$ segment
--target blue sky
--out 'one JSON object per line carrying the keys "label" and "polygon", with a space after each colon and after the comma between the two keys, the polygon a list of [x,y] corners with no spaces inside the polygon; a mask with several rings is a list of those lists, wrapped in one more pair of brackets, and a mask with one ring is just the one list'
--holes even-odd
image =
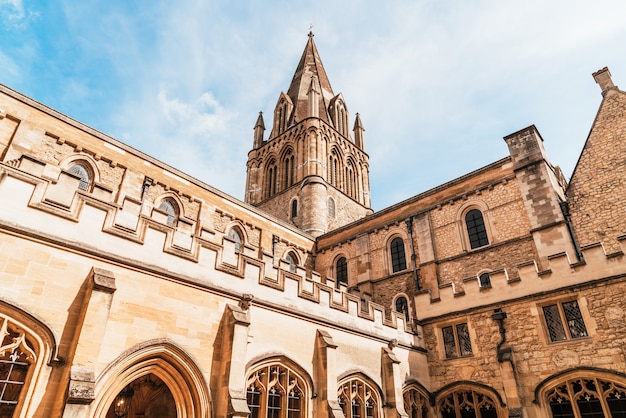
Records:
{"label": "blue sky", "polygon": [[287,90],[312,25],[316,43],[334,91],[343,93],[353,120],[359,111],[365,128],[365,146],[370,158],[373,209],[379,210],[509,155],[502,137],[535,123],[544,139],[549,158],[570,177],[602,97],[590,73],[608,65],[616,85],[626,85],[626,1],[564,1],[425,0],[376,2],[362,0],[278,1],[120,1],[56,1],[0,0],[0,82],[161,160],[238,198],[243,198],[247,154],[252,144],[254,124],[259,111],[264,111],[268,135],[272,113],[280,92]]}

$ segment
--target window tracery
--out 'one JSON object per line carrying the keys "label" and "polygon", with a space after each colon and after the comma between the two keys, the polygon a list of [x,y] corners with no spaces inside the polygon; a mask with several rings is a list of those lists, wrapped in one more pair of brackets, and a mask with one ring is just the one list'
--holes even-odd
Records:
{"label": "window tracery", "polygon": [[411,386],[405,390],[403,394],[404,408],[410,418],[428,418],[429,414],[429,405],[428,396],[414,386]]}
{"label": "window tracery", "polygon": [[307,388],[302,377],[292,369],[280,364],[272,363],[256,370],[248,377],[246,394],[248,406],[251,412],[249,418],[298,418],[306,416],[306,410]]}
{"label": "window tracery", "polygon": [[546,400],[550,409],[553,418],[570,417],[590,418],[595,417],[626,417],[626,385],[596,377],[579,377],[566,380],[546,392]]}
{"label": "window tracery", "polygon": [[338,392],[338,402],[346,418],[379,418],[380,399],[377,390],[365,380],[358,377],[354,377],[339,385]]}
{"label": "window tracery", "polygon": [[20,396],[27,382],[27,377],[30,366],[36,361],[36,354],[24,331],[10,322],[8,318],[1,318],[2,324],[0,330],[0,416],[12,416],[20,401]]}
{"label": "window tracery", "polygon": [[437,405],[442,418],[498,418],[497,404],[493,398],[485,393],[473,390],[462,390],[453,392],[442,398]]}

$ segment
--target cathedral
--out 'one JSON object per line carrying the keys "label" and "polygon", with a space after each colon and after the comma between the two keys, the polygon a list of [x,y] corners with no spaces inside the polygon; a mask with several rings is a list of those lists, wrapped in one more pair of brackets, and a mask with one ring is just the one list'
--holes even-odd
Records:
{"label": "cathedral", "polygon": [[509,152],[506,157],[377,212],[371,209],[368,155],[361,116],[349,114],[346,98],[333,90],[311,33],[287,91],[279,93],[272,118],[259,114],[253,129],[243,202],[189,175],[0,84],[0,381],[0,417],[129,418],[566,418],[626,417],[626,93],[614,85],[607,67],[593,74],[602,101],[570,180],[547,157],[539,131],[532,125],[503,137]]}

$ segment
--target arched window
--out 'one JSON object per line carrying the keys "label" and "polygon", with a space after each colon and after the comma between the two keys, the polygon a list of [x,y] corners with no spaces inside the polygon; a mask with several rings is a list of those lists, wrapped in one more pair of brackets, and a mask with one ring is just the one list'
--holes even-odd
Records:
{"label": "arched window", "polygon": [[328,215],[330,218],[334,218],[335,216],[335,202],[333,198],[329,197],[328,200]]}
{"label": "arched window", "polygon": [[285,260],[288,262],[289,266],[289,271],[295,273],[297,268],[297,264],[298,264],[296,255],[292,252],[291,251],[285,256]]}
{"label": "arched window", "polygon": [[288,150],[283,162],[284,168],[284,187],[285,189],[289,187],[294,184],[295,180],[295,158],[291,150]]}
{"label": "arched window", "polygon": [[403,397],[405,410],[410,418],[428,418],[429,414],[429,404],[428,395],[417,389],[415,384],[404,390]]}
{"label": "arched window", "polygon": [[27,399],[27,391],[26,387],[30,378],[29,371],[34,364],[37,363],[37,354],[35,351],[35,345],[22,327],[2,315],[0,318],[0,416],[5,416],[9,417],[14,416],[14,412],[20,410]]}
{"label": "arched window", "polygon": [[404,313],[407,323],[410,319],[408,303],[407,299],[403,296],[400,296],[396,298],[395,305],[395,311],[399,313]]}
{"label": "arched window", "polygon": [[404,245],[404,240],[400,237],[395,237],[391,242],[390,247],[392,270],[393,273],[407,269],[406,262],[405,252]]}
{"label": "arched window", "polygon": [[340,179],[341,171],[339,156],[335,148],[333,148],[330,154],[329,159],[329,166],[328,168],[329,172],[328,176],[330,185],[340,188]]}
{"label": "arched window", "polygon": [[380,398],[376,389],[364,379],[358,377],[354,377],[341,383],[338,389],[338,402],[346,418],[379,418]]}
{"label": "arched window", "polygon": [[479,275],[479,286],[482,287],[491,287],[490,275],[488,272],[484,272]]}
{"label": "arched window", "polygon": [[626,417],[626,385],[607,378],[587,376],[583,377],[578,376],[564,381],[545,392],[546,401],[554,418],[565,417],[580,417],[584,418],[603,417]]}
{"label": "arched window", "polygon": [[291,218],[293,218],[297,217],[298,211],[298,203],[297,199],[293,199],[291,205]]}
{"label": "arched window", "polygon": [[277,184],[278,168],[274,159],[272,159],[268,164],[266,170],[266,178],[265,197],[268,198],[276,194],[277,190]]}
{"label": "arched window", "polygon": [[307,416],[306,410],[308,397],[307,388],[301,376],[293,370],[283,365],[274,363],[257,369],[248,376],[246,393],[248,406],[250,410],[250,418],[299,418]]}
{"label": "arched window", "polygon": [[159,204],[159,209],[167,214],[167,219],[166,221],[167,225],[174,226],[177,224],[178,216],[178,207],[175,202],[170,199],[165,199]]}
{"label": "arched window", "polygon": [[470,246],[470,248],[473,249],[488,245],[489,243],[487,232],[482,212],[477,209],[471,209],[465,216],[465,220]]}
{"label": "arched window", "polygon": [[235,252],[240,252],[241,249],[242,239],[240,232],[235,227],[231,228],[227,236],[235,242]]}
{"label": "arched window", "polygon": [[335,275],[337,287],[341,283],[348,285],[348,275],[347,260],[345,257],[341,257],[336,261],[335,268]]}
{"label": "arched window", "polygon": [[442,418],[498,418],[497,402],[491,396],[486,393],[467,389],[469,390],[461,390],[450,393],[437,402],[437,406]]}
{"label": "arched window", "polygon": [[77,175],[80,179],[78,188],[79,190],[88,191],[90,187],[91,183],[91,177],[90,172],[91,170],[87,168],[84,164],[78,163],[70,166],[68,170],[71,173]]}

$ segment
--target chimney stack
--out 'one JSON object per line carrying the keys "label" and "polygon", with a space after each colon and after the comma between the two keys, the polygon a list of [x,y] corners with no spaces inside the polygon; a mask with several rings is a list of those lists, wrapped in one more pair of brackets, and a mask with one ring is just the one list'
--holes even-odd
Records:
{"label": "chimney stack", "polygon": [[610,72],[606,66],[592,74],[596,82],[600,86],[603,97],[608,90],[616,88],[612,81]]}

